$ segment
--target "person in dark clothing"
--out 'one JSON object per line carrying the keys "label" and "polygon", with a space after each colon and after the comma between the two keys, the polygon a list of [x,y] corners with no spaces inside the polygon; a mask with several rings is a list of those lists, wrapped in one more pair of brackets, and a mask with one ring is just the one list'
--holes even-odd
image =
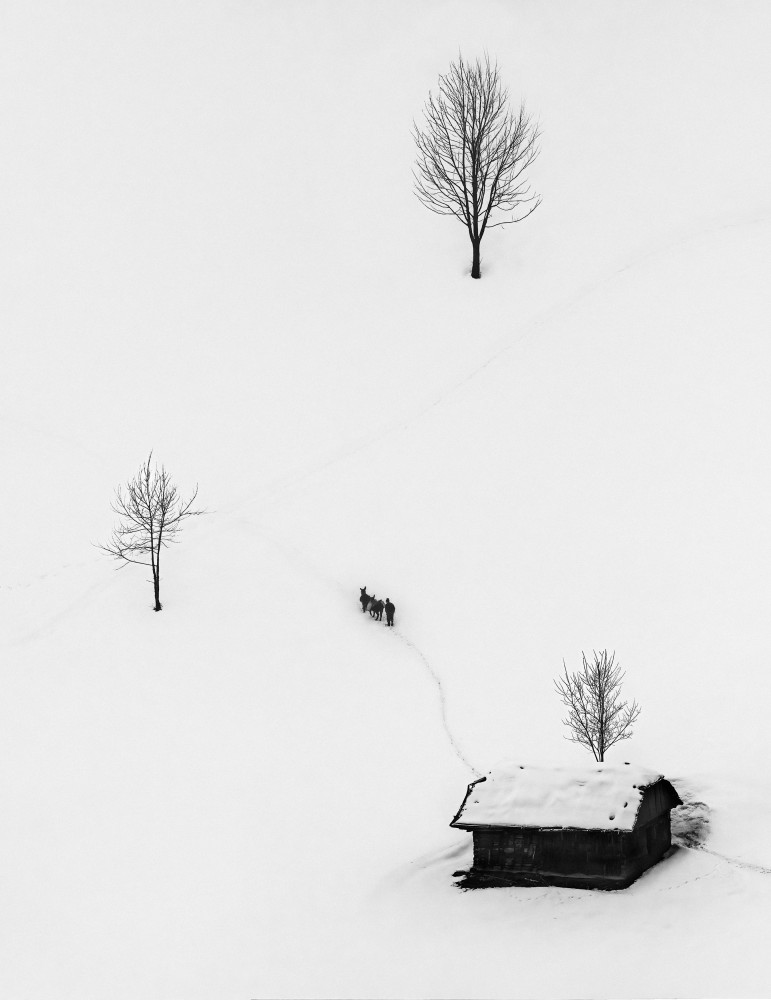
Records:
{"label": "person in dark clothing", "polygon": [[387,626],[393,626],[394,622],[393,621],[395,609],[395,605],[391,602],[390,603],[390,598],[386,598],[385,609],[387,621]]}

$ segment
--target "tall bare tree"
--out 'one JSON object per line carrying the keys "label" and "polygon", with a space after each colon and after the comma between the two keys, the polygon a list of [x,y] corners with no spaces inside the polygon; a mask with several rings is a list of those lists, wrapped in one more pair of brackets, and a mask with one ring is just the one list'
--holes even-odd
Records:
{"label": "tall bare tree", "polygon": [[163,465],[152,467],[152,451],[134,478],[126,484],[125,491],[120,485],[116,491],[116,498],[111,506],[113,511],[119,515],[120,521],[107,544],[97,546],[103,551],[125,564],[134,563],[151,567],[156,611],[162,610],[160,599],[160,566],[162,549],[174,542],[184,520],[206,512],[192,508],[198,492],[198,486],[188,500],[182,499]]}
{"label": "tall bare tree", "polygon": [[[497,66],[489,61],[469,63],[460,55],[446,74],[440,75],[438,95],[430,94],[424,108],[425,124],[421,130],[413,122],[413,136],[418,149],[414,178],[417,197],[430,210],[438,214],[455,216],[466,228],[473,248],[471,277],[481,278],[480,245],[486,229],[522,221],[541,203],[540,196],[532,194],[522,175],[539,154],[539,128],[526,113],[523,104],[515,114],[509,109],[507,89],[501,85]],[[510,218],[489,221],[495,212],[510,214]]]}
{"label": "tall bare tree", "polygon": [[583,666],[580,671],[569,674],[563,660],[564,676],[555,680],[555,689],[569,712],[563,722],[570,732],[566,738],[589,749],[597,761],[602,762],[607,750],[616,743],[628,739],[633,735],[632,726],[639,716],[642,708],[635,702],[620,701],[620,688],[625,675],[614,661],[616,652],[609,655],[605,649],[602,653],[593,653],[594,661],[590,664],[582,652]]}

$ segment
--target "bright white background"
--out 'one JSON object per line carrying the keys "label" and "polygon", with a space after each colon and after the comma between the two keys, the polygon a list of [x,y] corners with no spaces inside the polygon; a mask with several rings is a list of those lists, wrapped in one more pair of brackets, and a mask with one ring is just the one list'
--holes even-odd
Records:
{"label": "bright white background", "polygon": [[[765,3],[433,3],[61,2],[0,5],[1,190],[0,577],[2,692],[0,699],[0,992],[4,998],[113,998],[671,996],[769,996],[766,927],[771,902],[768,714],[771,586],[769,125],[771,8]],[[545,889],[458,893],[450,875],[468,862],[468,836],[447,828],[472,778],[504,757],[582,764],[587,754],[565,741],[552,678],[591,649],[614,648],[643,711],[633,739],[610,754],[657,769],[712,810],[707,852],[682,849],[622,894]],[[423,210],[411,191],[411,121],[457,51],[496,58],[512,93],[542,122],[542,154],[530,175],[544,202],[527,222],[485,236],[482,281],[469,279],[470,245],[460,225]],[[118,572],[92,545],[111,531],[110,498],[152,448],[185,492],[197,482],[208,516],[191,523],[166,559],[160,615],[141,568]],[[359,612],[360,586],[397,604],[393,633]]]}

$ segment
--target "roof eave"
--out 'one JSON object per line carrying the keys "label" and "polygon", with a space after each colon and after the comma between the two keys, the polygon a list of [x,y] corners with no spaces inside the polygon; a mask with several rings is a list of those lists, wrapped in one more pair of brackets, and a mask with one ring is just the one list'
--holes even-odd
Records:
{"label": "roof eave", "polygon": [[471,827],[456,823],[462,814],[470,794],[474,786],[482,782],[486,781],[486,777],[483,776],[470,783],[467,788],[467,791],[463,801],[458,811],[449,825],[452,827],[456,827],[464,829],[471,829]]}
{"label": "roof eave", "polygon": [[455,828],[473,832],[477,830],[514,830],[555,831],[579,833],[592,832],[603,832],[632,833],[634,828],[626,827],[586,827],[564,826],[529,826],[518,824],[505,824],[459,823],[454,819],[449,825]]}

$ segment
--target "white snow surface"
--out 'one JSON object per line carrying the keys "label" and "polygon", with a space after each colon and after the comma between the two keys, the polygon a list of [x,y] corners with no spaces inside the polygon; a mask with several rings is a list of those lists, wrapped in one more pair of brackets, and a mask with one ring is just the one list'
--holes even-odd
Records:
{"label": "white snow surface", "polygon": [[499,764],[486,775],[484,780],[473,785],[453,825],[461,827],[504,826],[632,831],[642,798],[642,790],[664,776],[659,773],[631,764],[611,765],[600,763],[583,767],[550,767],[526,765],[510,762]]}
{"label": "white snow surface", "polygon": [[[4,1000],[257,1000],[262,998],[771,997],[767,934],[771,911],[771,518],[771,119],[771,5],[764,0],[593,2],[317,0],[42,0],[2,5],[0,20],[3,224],[0,233],[0,692],[0,997]],[[502,759],[582,768],[588,755],[566,740],[553,678],[606,647],[626,671],[623,694],[643,706],[632,740],[611,750],[607,762],[655,761],[686,803],[672,812],[676,851],[623,892],[555,888],[459,891],[452,874],[471,865],[472,834],[449,827],[469,783]],[[528,179],[544,201],[528,220],[484,235],[481,282],[470,280],[470,242],[459,223],[427,213],[412,194],[412,120],[457,51],[497,58],[502,79],[543,125],[543,150]],[[162,612],[154,615],[149,571],[115,566],[92,546],[110,536],[114,492],[154,449],[185,496],[197,484],[207,515],[188,524],[163,559]],[[360,613],[359,587],[396,603],[393,630]]]}

